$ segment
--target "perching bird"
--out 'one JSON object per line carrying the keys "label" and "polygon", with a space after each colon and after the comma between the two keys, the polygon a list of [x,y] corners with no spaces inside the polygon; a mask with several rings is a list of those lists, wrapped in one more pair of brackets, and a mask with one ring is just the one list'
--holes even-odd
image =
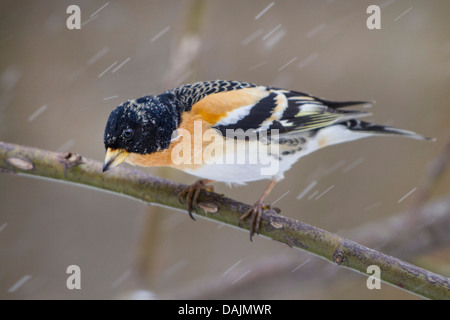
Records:
{"label": "perching bird", "polygon": [[295,91],[257,85],[245,82],[216,80],[183,85],[154,96],[146,96],[122,103],[110,115],[104,132],[104,143],[107,150],[103,171],[113,168],[123,162],[147,167],[164,166],[172,167],[202,178],[181,193],[180,198],[186,197],[188,213],[193,219],[192,210],[197,208],[197,199],[201,189],[212,190],[208,183],[216,181],[238,184],[264,179],[271,180],[265,192],[250,210],[242,216],[240,222],[251,215],[250,239],[258,230],[265,199],[275,185],[298,159],[312,152],[327,146],[380,134],[400,135],[422,140],[430,139],[413,132],[358,120],[370,114],[366,112],[341,109],[349,106],[371,104],[365,101],[352,101],[338,102],[326,100]]}

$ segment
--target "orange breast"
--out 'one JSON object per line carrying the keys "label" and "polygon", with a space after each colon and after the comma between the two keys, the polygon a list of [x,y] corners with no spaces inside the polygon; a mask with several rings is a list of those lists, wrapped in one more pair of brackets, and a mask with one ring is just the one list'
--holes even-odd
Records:
{"label": "orange breast", "polygon": [[[203,150],[214,140],[210,138],[211,134],[215,136],[215,139],[223,139],[223,137],[213,129],[211,129],[211,125],[205,121],[200,115],[189,112],[185,112],[182,116],[182,121],[177,131],[178,138],[175,138],[168,149],[159,151],[149,154],[144,155],[132,153],[127,157],[125,161],[131,164],[148,167],[155,167],[166,166],[176,168],[180,170],[189,169],[194,170],[204,163],[203,154]],[[205,133],[209,133],[209,139],[205,141]]]}

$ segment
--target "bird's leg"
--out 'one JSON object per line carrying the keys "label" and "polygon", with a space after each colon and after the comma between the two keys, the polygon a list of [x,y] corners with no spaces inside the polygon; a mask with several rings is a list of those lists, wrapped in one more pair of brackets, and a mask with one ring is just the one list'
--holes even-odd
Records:
{"label": "bird's leg", "polygon": [[272,179],[269,184],[265,191],[261,197],[254,205],[254,206],[241,216],[239,223],[240,227],[241,222],[251,215],[250,228],[250,239],[252,242],[252,238],[256,231],[258,232],[262,215],[262,210],[271,207],[263,204],[266,198],[272,190],[275,185],[277,181],[274,179]]}
{"label": "bird's leg", "polygon": [[182,200],[185,196],[185,201],[187,204],[187,208],[189,215],[194,221],[195,219],[192,214],[192,209],[197,210],[197,200],[201,190],[205,190],[211,192],[215,191],[214,190],[213,186],[207,186],[208,183],[214,182],[214,180],[205,179],[201,179],[190,185],[178,194],[178,198],[181,203],[185,202]]}

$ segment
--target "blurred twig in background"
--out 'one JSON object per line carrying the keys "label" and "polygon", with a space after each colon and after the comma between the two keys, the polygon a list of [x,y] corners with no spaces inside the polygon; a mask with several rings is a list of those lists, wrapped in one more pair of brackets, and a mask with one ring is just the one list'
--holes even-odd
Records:
{"label": "blurred twig in background", "polygon": [[[378,266],[381,270],[381,279],[388,283],[425,297],[436,299],[450,299],[450,279],[431,272],[369,248],[326,231],[282,216],[270,211],[263,215],[260,231],[262,235],[319,256],[338,265],[363,273],[372,265]],[[174,183],[164,179],[152,177],[142,172],[125,168],[118,168],[107,174],[101,174],[102,163],[85,158],[73,153],[67,153],[63,154],[17,145],[0,142],[0,172],[7,173],[15,173],[43,177],[65,182],[70,182],[105,190],[128,196],[142,201],[171,207],[175,209],[185,210],[184,206],[178,201],[178,193],[187,186]],[[239,225],[239,218],[248,210],[250,206],[211,192],[202,192],[199,198],[199,207],[215,209],[197,213],[198,215],[235,226]],[[242,225],[245,229],[249,228],[248,221]]]}
{"label": "blurred twig in background", "polygon": [[415,213],[415,208],[419,207],[425,203],[429,198],[433,187],[438,183],[444,172],[448,168],[450,161],[450,140],[449,138],[446,144],[441,152],[430,164],[427,175],[424,182],[416,194],[415,201],[413,202],[411,210]]}
{"label": "blurred twig in background", "polygon": [[[204,0],[193,0],[188,3],[188,9],[184,21],[181,21],[181,33],[176,35],[170,50],[170,60],[169,67],[163,79],[162,91],[176,86],[192,78],[195,68],[195,62],[201,47],[201,39],[200,35],[205,8],[206,4]],[[162,233],[161,230],[163,221],[163,217],[159,212],[160,207],[150,207],[143,228],[141,236],[141,240],[138,246],[136,263],[138,280],[141,282],[138,286],[147,289],[151,288],[157,279],[162,264],[160,260],[161,254],[159,251]],[[157,169],[157,175],[171,178],[173,175],[171,170],[162,167]]]}
{"label": "blurred twig in background", "polygon": [[194,78],[193,75],[195,67],[195,63],[202,46],[201,38],[200,34],[202,26],[203,18],[206,4],[204,0],[196,0],[191,2],[186,17],[185,26],[181,28],[182,32],[177,38],[171,48],[170,55],[170,64],[163,81],[164,85],[164,90],[177,86],[184,82],[188,82],[189,78]]}

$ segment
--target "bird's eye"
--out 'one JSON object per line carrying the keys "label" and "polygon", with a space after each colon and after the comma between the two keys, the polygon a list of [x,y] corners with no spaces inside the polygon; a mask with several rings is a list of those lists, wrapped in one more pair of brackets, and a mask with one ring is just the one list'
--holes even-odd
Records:
{"label": "bird's eye", "polygon": [[128,128],[124,130],[123,133],[123,137],[126,141],[127,140],[131,139],[134,133],[132,129]]}

